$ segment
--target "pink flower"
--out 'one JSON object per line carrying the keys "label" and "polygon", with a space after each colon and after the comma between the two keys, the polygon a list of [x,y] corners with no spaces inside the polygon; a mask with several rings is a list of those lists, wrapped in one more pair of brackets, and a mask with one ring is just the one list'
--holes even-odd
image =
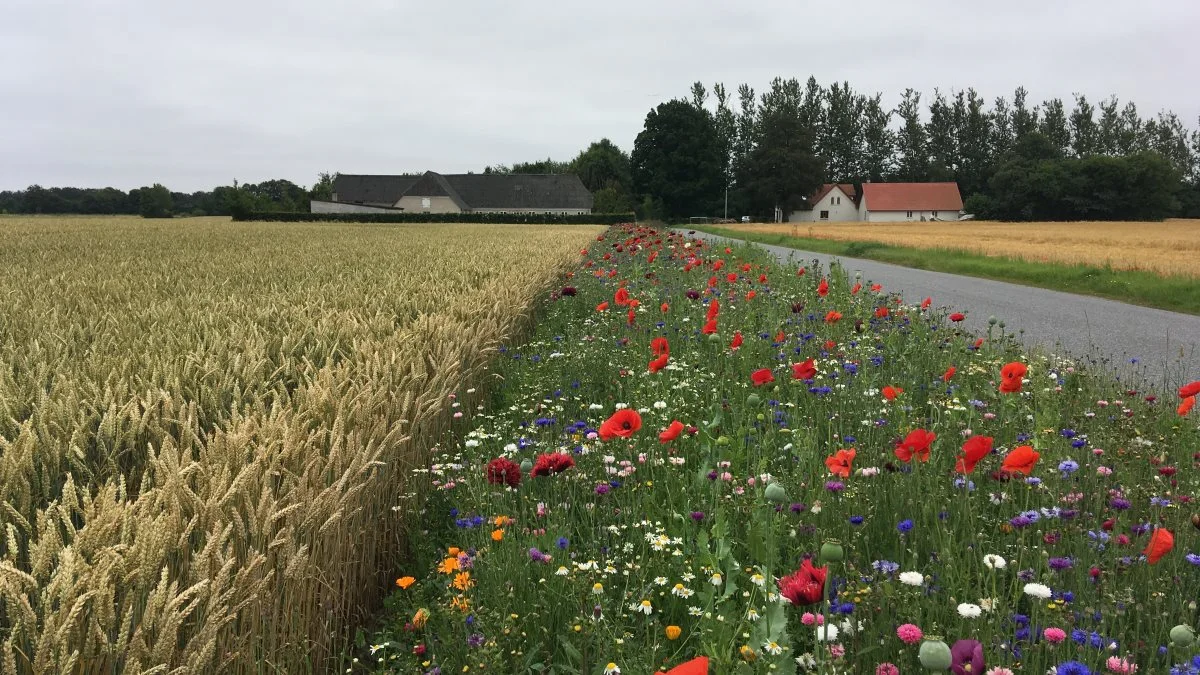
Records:
{"label": "pink flower", "polygon": [[839,658],[843,657],[845,653],[845,649],[843,645],[839,644],[833,644],[835,645],[830,645],[829,649],[830,653],[833,658]]}
{"label": "pink flower", "polygon": [[900,675],[900,672],[897,666],[889,662],[885,662],[878,665],[875,670],[875,675]]}
{"label": "pink flower", "polygon": [[1114,656],[1110,656],[1106,662],[1106,666],[1109,671],[1121,675],[1129,675],[1137,672],[1138,666],[1126,658]]}
{"label": "pink flower", "polygon": [[997,666],[986,671],[985,675],[1014,675],[1014,671],[1005,667]]}
{"label": "pink flower", "polygon": [[816,622],[816,618],[814,614],[810,612],[806,612],[801,616],[801,621],[803,625],[810,626]]}
{"label": "pink flower", "polygon": [[1057,644],[1063,642],[1066,637],[1065,631],[1056,627],[1050,627],[1043,630],[1043,635],[1046,640],[1052,643]]}
{"label": "pink flower", "polygon": [[917,626],[911,623],[900,625],[896,631],[897,637],[907,644],[915,644],[921,640],[923,636],[923,631]]}

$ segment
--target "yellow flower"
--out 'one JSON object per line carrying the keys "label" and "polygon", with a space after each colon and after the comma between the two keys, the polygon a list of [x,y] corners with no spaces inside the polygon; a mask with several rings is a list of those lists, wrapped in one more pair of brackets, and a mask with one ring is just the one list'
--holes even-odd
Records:
{"label": "yellow flower", "polygon": [[616,663],[610,662],[606,666],[603,672],[606,675],[620,675],[621,671]]}
{"label": "yellow flower", "polygon": [[509,524],[512,520],[507,516],[505,515],[495,516],[494,521],[493,521],[496,527],[503,527]]}
{"label": "yellow flower", "polygon": [[461,553],[461,549],[458,547],[449,547],[448,550],[448,555],[452,557],[457,557]]}
{"label": "yellow flower", "polygon": [[462,591],[466,591],[472,584],[470,572],[463,571],[457,574],[452,585],[456,588]]}
{"label": "yellow flower", "polygon": [[599,595],[603,593],[604,588],[601,583],[598,582],[593,585],[593,594]]}
{"label": "yellow flower", "polygon": [[415,627],[420,628],[424,627],[429,617],[428,609],[422,608],[417,610],[412,619],[412,623]]}
{"label": "yellow flower", "polygon": [[411,576],[403,576],[405,577],[398,578],[395,583],[399,588],[403,589],[407,589],[416,582],[415,578]]}
{"label": "yellow flower", "polygon": [[744,660],[751,663],[757,659],[757,655],[753,649],[748,645],[744,645],[739,648],[739,653]]}
{"label": "yellow flower", "polygon": [[438,566],[438,571],[444,574],[451,574],[459,570],[459,562],[457,557],[448,557]]}
{"label": "yellow flower", "polygon": [[492,531],[491,536],[492,539],[497,542],[501,541],[504,537],[504,529],[496,529]]}
{"label": "yellow flower", "polygon": [[460,610],[465,613],[469,610],[470,604],[469,599],[462,596],[453,597],[451,604],[451,608]]}
{"label": "yellow flower", "polygon": [[670,625],[665,628],[665,634],[668,640],[674,641],[680,637],[682,631],[680,627],[676,625]]}

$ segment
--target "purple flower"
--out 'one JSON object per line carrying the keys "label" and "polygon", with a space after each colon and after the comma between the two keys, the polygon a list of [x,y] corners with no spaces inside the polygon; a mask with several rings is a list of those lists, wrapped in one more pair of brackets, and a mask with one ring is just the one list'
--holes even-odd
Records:
{"label": "purple flower", "polygon": [[1193,553],[1189,553],[1184,557],[1189,563],[1196,566],[1200,566],[1200,555]]}
{"label": "purple flower", "polygon": [[594,492],[598,495],[604,495],[608,493],[611,489],[608,484],[600,484],[595,487]]}
{"label": "purple flower", "polygon": [[801,513],[806,509],[806,505],[802,503],[792,503],[790,506],[790,510],[794,513]]}
{"label": "purple flower", "polygon": [[1128,510],[1131,506],[1131,502],[1121,497],[1115,497],[1108,502],[1111,509],[1118,510]]}
{"label": "purple flower", "polygon": [[955,642],[951,649],[951,655],[952,659],[951,670],[955,675],[977,675],[982,674],[985,668],[982,645],[978,640],[963,639]]}
{"label": "purple flower", "polygon": [[705,513],[700,511],[693,511],[690,515],[693,520],[697,522],[702,521],[705,517]]}
{"label": "purple flower", "polygon": [[844,483],[837,481],[826,481],[825,488],[829,491],[834,493],[838,493],[845,489]]}
{"label": "purple flower", "polygon": [[1049,559],[1048,563],[1051,569],[1056,570],[1061,570],[1071,568],[1073,564],[1072,560],[1068,557],[1056,557]]}
{"label": "purple flower", "polygon": [[551,561],[551,557],[543,553],[535,547],[531,547],[528,552],[529,555],[532,561],[544,563]]}
{"label": "purple flower", "polygon": [[483,634],[479,633],[473,633],[467,638],[467,642],[470,647],[476,648],[481,646],[485,643],[485,638]]}

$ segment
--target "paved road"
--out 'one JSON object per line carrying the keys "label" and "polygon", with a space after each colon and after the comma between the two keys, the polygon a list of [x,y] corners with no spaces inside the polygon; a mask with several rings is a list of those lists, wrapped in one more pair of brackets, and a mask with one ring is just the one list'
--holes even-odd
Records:
{"label": "paved road", "polygon": [[[1023,344],[1109,367],[1119,379],[1169,395],[1182,383],[1200,378],[1200,317],[1121,303],[1115,301],[983,279],[915,269],[868,260],[837,257],[851,276],[860,271],[864,280],[883,284],[886,291],[902,293],[907,303],[932,296],[935,305],[967,313],[966,329],[985,335],[989,315],[1005,322],[1007,331],[1016,334]],[[800,262],[818,259],[826,269],[834,256],[771,245],[757,244],[785,262],[790,257]],[[705,240],[727,242],[731,240],[706,233],[695,233]]]}

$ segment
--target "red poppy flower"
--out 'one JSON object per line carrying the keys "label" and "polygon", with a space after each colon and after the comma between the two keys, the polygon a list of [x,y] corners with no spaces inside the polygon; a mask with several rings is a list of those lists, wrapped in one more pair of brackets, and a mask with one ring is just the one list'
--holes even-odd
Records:
{"label": "red poppy flower", "polygon": [[684,425],[679,421],[675,419],[667,428],[660,432],[658,436],[660,443],[666,444],[676,439],[684,429]]}
{"label": "red poppy flower", "polygon": [[786,335],[785,331],[781,330],[774,336],[774,341],[777,343],[781,343],[786,341]]}
{"label": "red poppy flower", "polygon": [[664,353],[649,362],[648,367],[649,372],[653,373],[657,373],[663,369],[667,364],[669,359],[668,355]]}
{"label": "red poppy flower", "polygon": [[804,276],[806,273],[806,267],[802,267],[797,270],[797,276]]}
{"label": "red poppy flower", "polygon": [[819,283],[817,289],[817,294],[822,297],[827,296],[829,288],[828,282],[826,278],[822,278]]}
{"label": "red poppy flower", "polygon": [[920,306],[923,310],[929,308],[932,302],[931,297],[926,297],[922,302]]}
{"label": "red poppy flower", "polygon": [[930,447],[937,435],[924,429],[915,429],[909,433],[905,439],[895,446],[894,453],[897,458],[905,462],[910,462],[914,456],[924,462],[928,462],[930,454]]}
{"label": "red poppy flower", "polygon": [[974,347],[977,351],[984,343],[984,338],[978,338],[974,344]]}
{"label": "red poppy flower", "polygon": [[1186,398],[1200,394],[1200,380],[1198,380],[1185,385],[1179,388],[1179,394],[1180,398]]}
{"label": "red poppy flower", "polygon": [[796,380],[813,380],[817,374],[813,358],[806,359],[806,361],[792,365],[792,378]]}
{"label": "red poppy flower", "polygon": [[656,251],[652,251],[649,255],[647,259],[647,263],[653,263],[657,257],[658,253],[657,249]]}
{"label": "red poppy flower", "polygon": [[874,315],[877,318],[885,318],[889,316],[890,312],[889,308],[885,306],[881,306],[876,309]]}
{"label": "red poppy flower", "polygon": [[709,319],[704,326],[702,330],[702,334],[708,335],[713,334],[717,332],[717,319]]}
{"label": "red poppy flower", "polygon": [[901,388],[889,385],[882,388],[882,396],[888,401],[894,401],[898,395],[905,391]]}
{"label": "red poppy flower", "polygon": [[956,372],[956,368],[954,366],[950,366],[945,372],[942,377],[944,382],[948,382],[952,379]]}
{"label": "red poppy flower", "polygon": [[767,278],[766,274],[760,274],[758,278],[759,283],[765,283],[767,282]]}
{"label": "red poppy flower", "polygon": [[814,567],[810,559],[806,558],[797,572],[779,579],[778,584],[781,594],[794,605],[800,606],[816,604],[823,601],[828,567]]}
{"label": "red poppy flower", "polygon": [[669,355],[669,343],[666,337],[660,336],[653,339],[650,344],[652,354],[656,356]]}
{"label": "red poppy flower", "polygon": [[745,297],[747,301],[752,300],[756,297],[756,292],[755,290],[752,290],[748,291]]}
{"label": "red poppy flower", "polygon": [[993,445],[993,438],[985,436],[973,436],[966,441],[962,447],[963,454],[957,460],[955,471],[964,474],[971,474],[976,464],[991,452]]}
{"label": "red poppy flower", "polygon": [[953,322],[960,322],[965,320],[965,314],[956,312],[949,315],[949,319]]}
{"label": "red poppy flower", "polygon": [[606,311],[609,306],[609,302],[605,301],[596,306],[596,311],[601,312]]}
{"label": "red poppy flower", "polygon": [[761,386],[775,381],[773,375],[769,368],[762,368],[751,373],[751,378],[754,386]]}
{"label": "red poppy flower", "polygon": [[860,291],[862,287],[861,283],[857,283],[852,287],[851,291],[851,295],[855,295]]}
{"label": "red poppy flower", "polygon": [[486,467],[486,477],[489,483],[494,484],[505,484],[515,488],[519,486],[522,476],[519,465],[511,460],[502,457],[491,460]]}
{"label": "red poppy flower", "polygon": [[709,657],[701,656],[676,666],[667,672],[665,675],[708,675],[709,669]]}
{"label": "red poppy flower", "polygon": [[1164,528],[1160,527],[1155,529],[1151,535],[1147,545],[1143,552],[1147,557],[1149,564],[1155,564],[1164,556],[1172,550],[1174,545],[1174,538],[1172,533]]}
{"label": "red poppy flower", "polygon": [[719,303],[717,299],[713,297],[708,306],[706,316],[706,320],[711,321],[718,317],[720,309]]}
{"label": "red poppy flower", "polygon": [[1177,409],[1177,414],[1180,416],[1186,416],[1195,405],[1197,396],[1193,395],[1194,396],[1189,396],[1183,399]]}
{"label": "red poppy flower", "polygon": [[1011,473],[1021,473],[1029,476],[1041,455],[1029,445],[1016,447],[1006,455],[1002,463],[1001,469],[1006,472]]}
{"label": "red poppy flower", "polygon": [[636,410],[629,408],[625,408],[615,412],[608,420],[601,424],[598,431],[602,440],[607,441],[617,437],[628,438],[641,428],[642,421],[640,416]]}
{"label": "red poppy flower", "polygon": [[873,292],[877,293],[881,291],[882,289],[882,285],[877,283],[871,285],[870,290]]}
{"label": "red poppy flower", "polygon": [[856,450],[852,448],[850,449],[840,449],[833,455],[826,458],[825,463],[828,469],[833,474],[845,478],[849,477],[852,469],[852,463],[856,455]]}
{"label": "red poppy flower", "polygon": [[570,455],[563,453],[547,453],[538,456],[535,461],[534,466],[531,472],[531,476],[547,476],[560,473],[576,465],[573,459]]}
{"label": "red poppy flower", "polygon": [[826,314],[825,319],[824,319],[826,323],[835,323],[841,319],[843,315],[839,312],[832,310]]}
{"label": "red poppy flower", "polygon": [[1027,368],[1023,363],[1017,362],[1011,362],[1002,367],[1001,372],[1001,376],[1002,380],[998,390],[1002,393],[1017,393],[1022,391],[1022,379],[1027,373]]}
{"label": "red poppy flower", "polygon": [[627,324],[631,326],[635,323],[636,313],[634,309],[629,309],[627,317]]}
{"label": "red poppy flower", "polygon": [[735,350],[739,348],[743,343],[743,339],[742,335],[740,331],[736,331],[730,345],[730,349]]}
{"label": "red poppy flower", "polygon": [[623,306],[629,304],[629,294],[626,288],[620,287],[614,295],[614,303],[619,306]]}

